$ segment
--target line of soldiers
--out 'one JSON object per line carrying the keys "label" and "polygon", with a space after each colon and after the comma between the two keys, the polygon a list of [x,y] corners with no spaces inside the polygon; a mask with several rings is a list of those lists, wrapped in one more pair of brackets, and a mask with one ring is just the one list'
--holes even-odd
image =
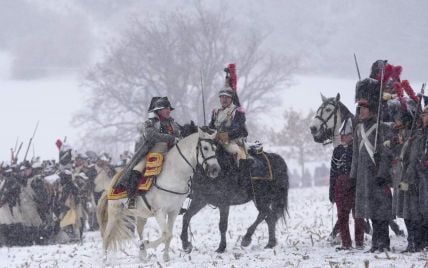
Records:
{"label": "line of soldiers", "polygon": [[416,252],[420,251],[428,246],[428,106],[422,90],[420,95],[415,94],[408,81],[400,79],[402,68],[398,66],[394,66],[380,59],[373,64],[370,77],[358,82],[356,86],[357,122],[346,121],[340,132],[342,139],[342,145],[335,148],[332,159],[330,196],[330,200],[337,202],[339,222],[342,241],[342,249],[350,249],[352,244],[348,228],[349,212],[353,210],[356,224],[355,231],[356,247],[363,249],[364,219],[370,219],[373,226],[372,246],[369,252],[390,250],[389,224],[396,216],[404,219],[408,234],[408,244],[404,252]]}
{"label": "line of soldiers", "polygon": [[98,228],[95,212],[97,201],[115,173],[115,168],[122,167],[131,156],[126,151],[121,158],[121,163],[116,167],[111,164],[111,158],[105,153],[98,155],[90,151],[86,154],[75,153],[67,144],[60,144],[59,161],[51,160],[42,161],[38,157],[15,165],[1,164],[0,169],[0,244],[9,246],[18,245],[61,243],[77,241],[81,240],[83,229],[93,230]]}

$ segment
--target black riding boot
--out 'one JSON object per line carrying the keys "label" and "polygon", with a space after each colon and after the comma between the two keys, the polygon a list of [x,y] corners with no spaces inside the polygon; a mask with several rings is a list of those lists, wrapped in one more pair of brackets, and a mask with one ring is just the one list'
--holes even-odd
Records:
{"label": "black riding boot", "polygon": [[246,186],[250,184],[251,182],[251,174],[250,170],[252,165],[254,161],[253,159],[240,159],[239,162],[239,168],[241,176],[238,181],[238,184],[242,186]]}
{"label": "black riding boot", "polygon": [[141,172],[134,170],[133,169],[130,173],[127,186],[128,200],[128,209],[135,209],[136,207],[136,200],[135,200],[138,189],[138,185],[142,175]]}

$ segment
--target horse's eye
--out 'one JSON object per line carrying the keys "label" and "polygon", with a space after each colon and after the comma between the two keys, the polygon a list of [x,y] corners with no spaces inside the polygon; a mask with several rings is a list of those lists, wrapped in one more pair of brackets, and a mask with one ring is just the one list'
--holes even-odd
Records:
{"label": "horse's eye", "polygon": [[205,151],[209,150],[208,149],[208,146],[204,146],[203,149]]}
{"label": "horse's eye", "polygon": [[331,112],[333,110],[331,108],[327,108],[326,111],[327,112]]}

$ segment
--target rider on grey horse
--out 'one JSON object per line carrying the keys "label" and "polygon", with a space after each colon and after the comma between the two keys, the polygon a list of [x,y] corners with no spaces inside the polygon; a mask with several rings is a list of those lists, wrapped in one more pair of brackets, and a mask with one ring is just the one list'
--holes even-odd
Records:
{"label": "rider on grey horse", "polygon": [[135,199],[137,192],[139,182],[146,165],[146,156],[149,151],[164,154],[176,143],[181,135],[179,126],[170,115],[170,114],[173,109],[167,97],[153,97],[150,104],[149,111],[149,119],[144,123],[144,127],[141,132],[135,148],[144,151],[138,154],[144,156],[132,169],[128,175],[124,174],[118,184],[126,187],[129,199],[128,206],[129,209],[135,209]]}

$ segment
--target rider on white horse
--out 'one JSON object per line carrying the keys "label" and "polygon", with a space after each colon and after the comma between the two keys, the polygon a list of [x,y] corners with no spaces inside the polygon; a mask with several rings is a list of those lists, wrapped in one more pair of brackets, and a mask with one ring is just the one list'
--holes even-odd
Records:
{"label": "rider on white horse", "polygon": [[129,175],[125,174],[121,179],[121,180],[118,184],[125,185],[128,195],[128,209],[135,209],[136,206],[135,201],[139,182],[146,165],[146,156],[149,151],[164,154],[173,146],[181,135],[179,126],[170,115],[170,114],[173,109],[167,97],[153,97],[149,107],[149,119],[144,123],[144,127],[136,144],[136,148],[141,148],[138,150],[144,150],[143,157],[132,169]]}

